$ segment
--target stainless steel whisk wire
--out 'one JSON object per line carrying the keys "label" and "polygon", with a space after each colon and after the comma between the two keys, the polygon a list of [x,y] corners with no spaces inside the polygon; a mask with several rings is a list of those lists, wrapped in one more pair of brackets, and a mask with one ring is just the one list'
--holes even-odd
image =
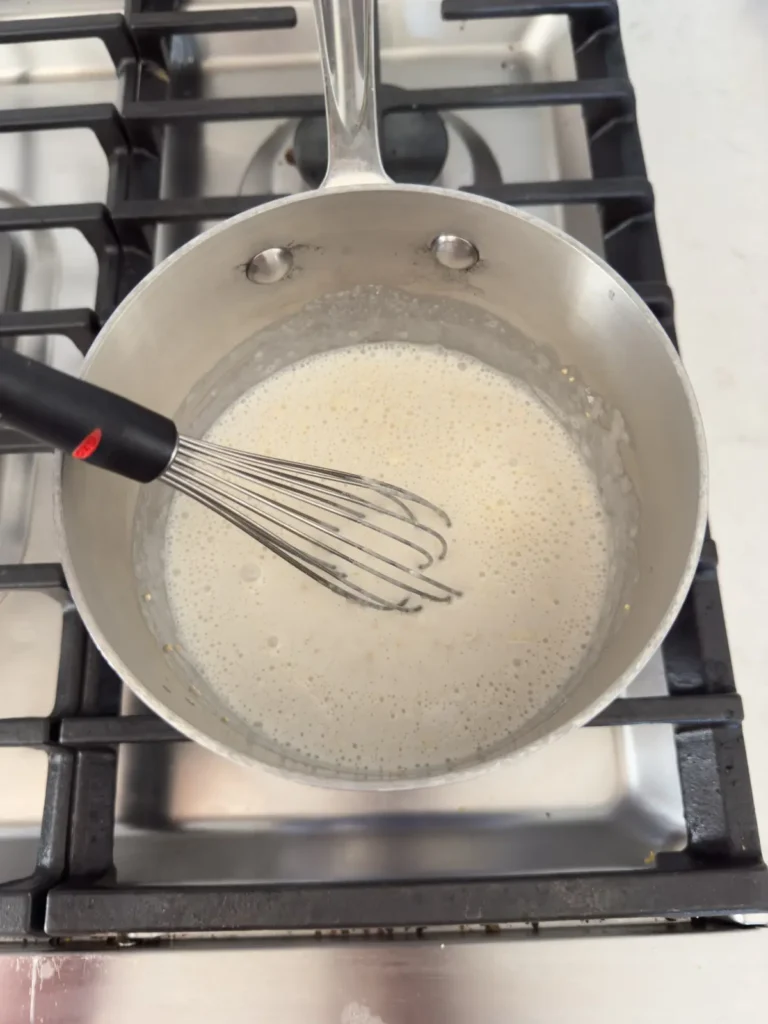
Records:
{"label": "stainless steel whisk wire", "polygon": [[[300,571],[333,592],[359,604],[378,609],[412,613],[421,610],[424,601],[447,603],[462,593],[428,575],[424,572],[445,557],[448,546],[441,532],[419,520],[413,506],[426,510],[450,528],[451,520],[444,510],[423,498],[400,487],[360,475],[232,449],[216,444],[180,436],[175,454],[160,479],[224,518]],[[343,533],[341,527],[328,519],[329,515],[369,530],[420,559],[415,565],[409,565]],[[355,579],[338,562],[371,576],[405,595],[400,598],[382,596]],[[370,520],[371,514],[388,518],[412,531],[413,540]],[[436,547],[434,555],[424,544],[431,540]],[[334,559],[330,561],[311,551],[310,547]]]}

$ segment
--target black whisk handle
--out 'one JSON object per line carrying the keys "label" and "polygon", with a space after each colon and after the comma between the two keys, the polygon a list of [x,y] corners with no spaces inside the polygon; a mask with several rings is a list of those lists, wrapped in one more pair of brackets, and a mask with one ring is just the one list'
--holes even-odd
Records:
{"label": "black whisk handle", "polygon": [[0,415],[4,421],[37,439],[88,463],[143,483],[159,478],[168,466],[176,449],[178,433],[172,421],[132,401],[30,359],[0,344]]}

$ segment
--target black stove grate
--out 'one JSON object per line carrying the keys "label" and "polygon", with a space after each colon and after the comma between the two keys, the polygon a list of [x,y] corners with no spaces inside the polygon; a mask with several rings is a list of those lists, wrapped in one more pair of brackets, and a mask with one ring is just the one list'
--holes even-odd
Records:
{"label": "black stove grate", "polygon": [[[37,867],[30,877],[0,886],[0,937],[99,935],[235,930],[338,929],[622,918],[719,918],[768,909],[768,873],[762,860],[743,740],[741,700],[735,690],[717,579],[715,545],[707,536],[692,589],[662,649],[670,696],[616,700],[591,726],[669,722],[674,725],[688,832],[688,846],[680,853],[660,854],[647,870],[421,882],[123,887],[115,877],[113,850],[118,745],[184,741],[170,726],[150,714],[119,717],[121,684],[93,646],[71,600],[59,564],[0,566],[0,589],[45,591],[62,603],[63,625],[55,706],[49,717],[0,720],[0,746],[23,746],[47,751],[49,766]],[[164,126],[210,121],[318,115],[324,108],[320,95],[223,99],[177,98],[158,75],[142,74],[142,68],[164,66],[168,34],[293,28],[297,15],[291,6],[252,10],[179,11],[172,0],[127,0],[125,15],[74,16],[0,22],[0,43],[97,37],[104,42],[123,83],[121,108],[100,104],[0,111],[0,133],[81,127],[92,130],[107,156],[110,174],[107,202],[0,210],[0,231],[77,228],[96,251],[99,270],[94,308],[0,314],[0,340],[23,335],[63,335],[85,353],[111,310],[152,267],[151,244],[156,225],[226,218],[274,196],[160,199],[160,136]],[[567,14],[579,74],[576,81],[407,91],[380,85],[381,110],[431,110],[577,104],[583,109],[594,175],[593,179],[499,184],[492,197],[516,205],[593,204],[600,210],[606,259],[643,297],[674,341],[673,298],[666,281],[654,216],[653,190],[647,179],[614,0],[443,0],[444,19]],[[38,448],[19,434],[0,425],[0,453]]]}

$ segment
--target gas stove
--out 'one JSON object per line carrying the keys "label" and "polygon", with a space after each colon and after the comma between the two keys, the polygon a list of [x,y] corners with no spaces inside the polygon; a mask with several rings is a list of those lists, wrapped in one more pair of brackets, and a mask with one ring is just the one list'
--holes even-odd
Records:
{"label": "gas stove", "polygon": [[[662,649],[624,695],[586,727],[524,759],[470,782],[404,793],[353,793],[309,787],[236,766],[185,740],[128,695],[91,643],[72,603],[59,565],[52,513],[52,455],[0,423],[0,772],[7,783],[0,791],[0,937],[41,941],[256,932],[372,933],[478,926],[489,930],[598,919],[734,920],[768,908],[768,874],[762,860],[718,587],[716,549],[708,536],[688,600]],[[111,310],[157,262],[210,224],[275,196],[316,186],[325,164],[320,75],[312,6],[133,0],[38,0],[31,20],[29,3],[4,0],[0,28],[0,340],[73,371]],[[673,302],[665,277],[614,0],[379,0],[379,90],[386,166],[394,178],[474,191],[528,209],[574,235],[610,262],[644,298],[674,341]]]}

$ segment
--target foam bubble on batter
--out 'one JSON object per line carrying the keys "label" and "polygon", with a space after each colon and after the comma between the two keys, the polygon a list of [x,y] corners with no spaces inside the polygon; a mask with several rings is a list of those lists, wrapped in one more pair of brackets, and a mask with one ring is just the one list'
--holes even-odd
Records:
{"label": "foam bubble on batter", "polygon": [[435,770],[470,759],[504,740],[557,697],[584,659],[606,603],[610,533],[595,481],[572,439],[527,386],[463,354],[439,348],[393,342],[361,345],[306,359],[264,381],[234,403],[205,436],[218,444],[380,477],[417,492],[450,512],[449,556],[431,573],[464,593],[449,605],[428,604],[415,616],[361,608],[323,589],[201,506],[180,495],[173,499],[164,548],[168,595],[180,643],[204,678],[234,713],[294,758],[375,776]]}

